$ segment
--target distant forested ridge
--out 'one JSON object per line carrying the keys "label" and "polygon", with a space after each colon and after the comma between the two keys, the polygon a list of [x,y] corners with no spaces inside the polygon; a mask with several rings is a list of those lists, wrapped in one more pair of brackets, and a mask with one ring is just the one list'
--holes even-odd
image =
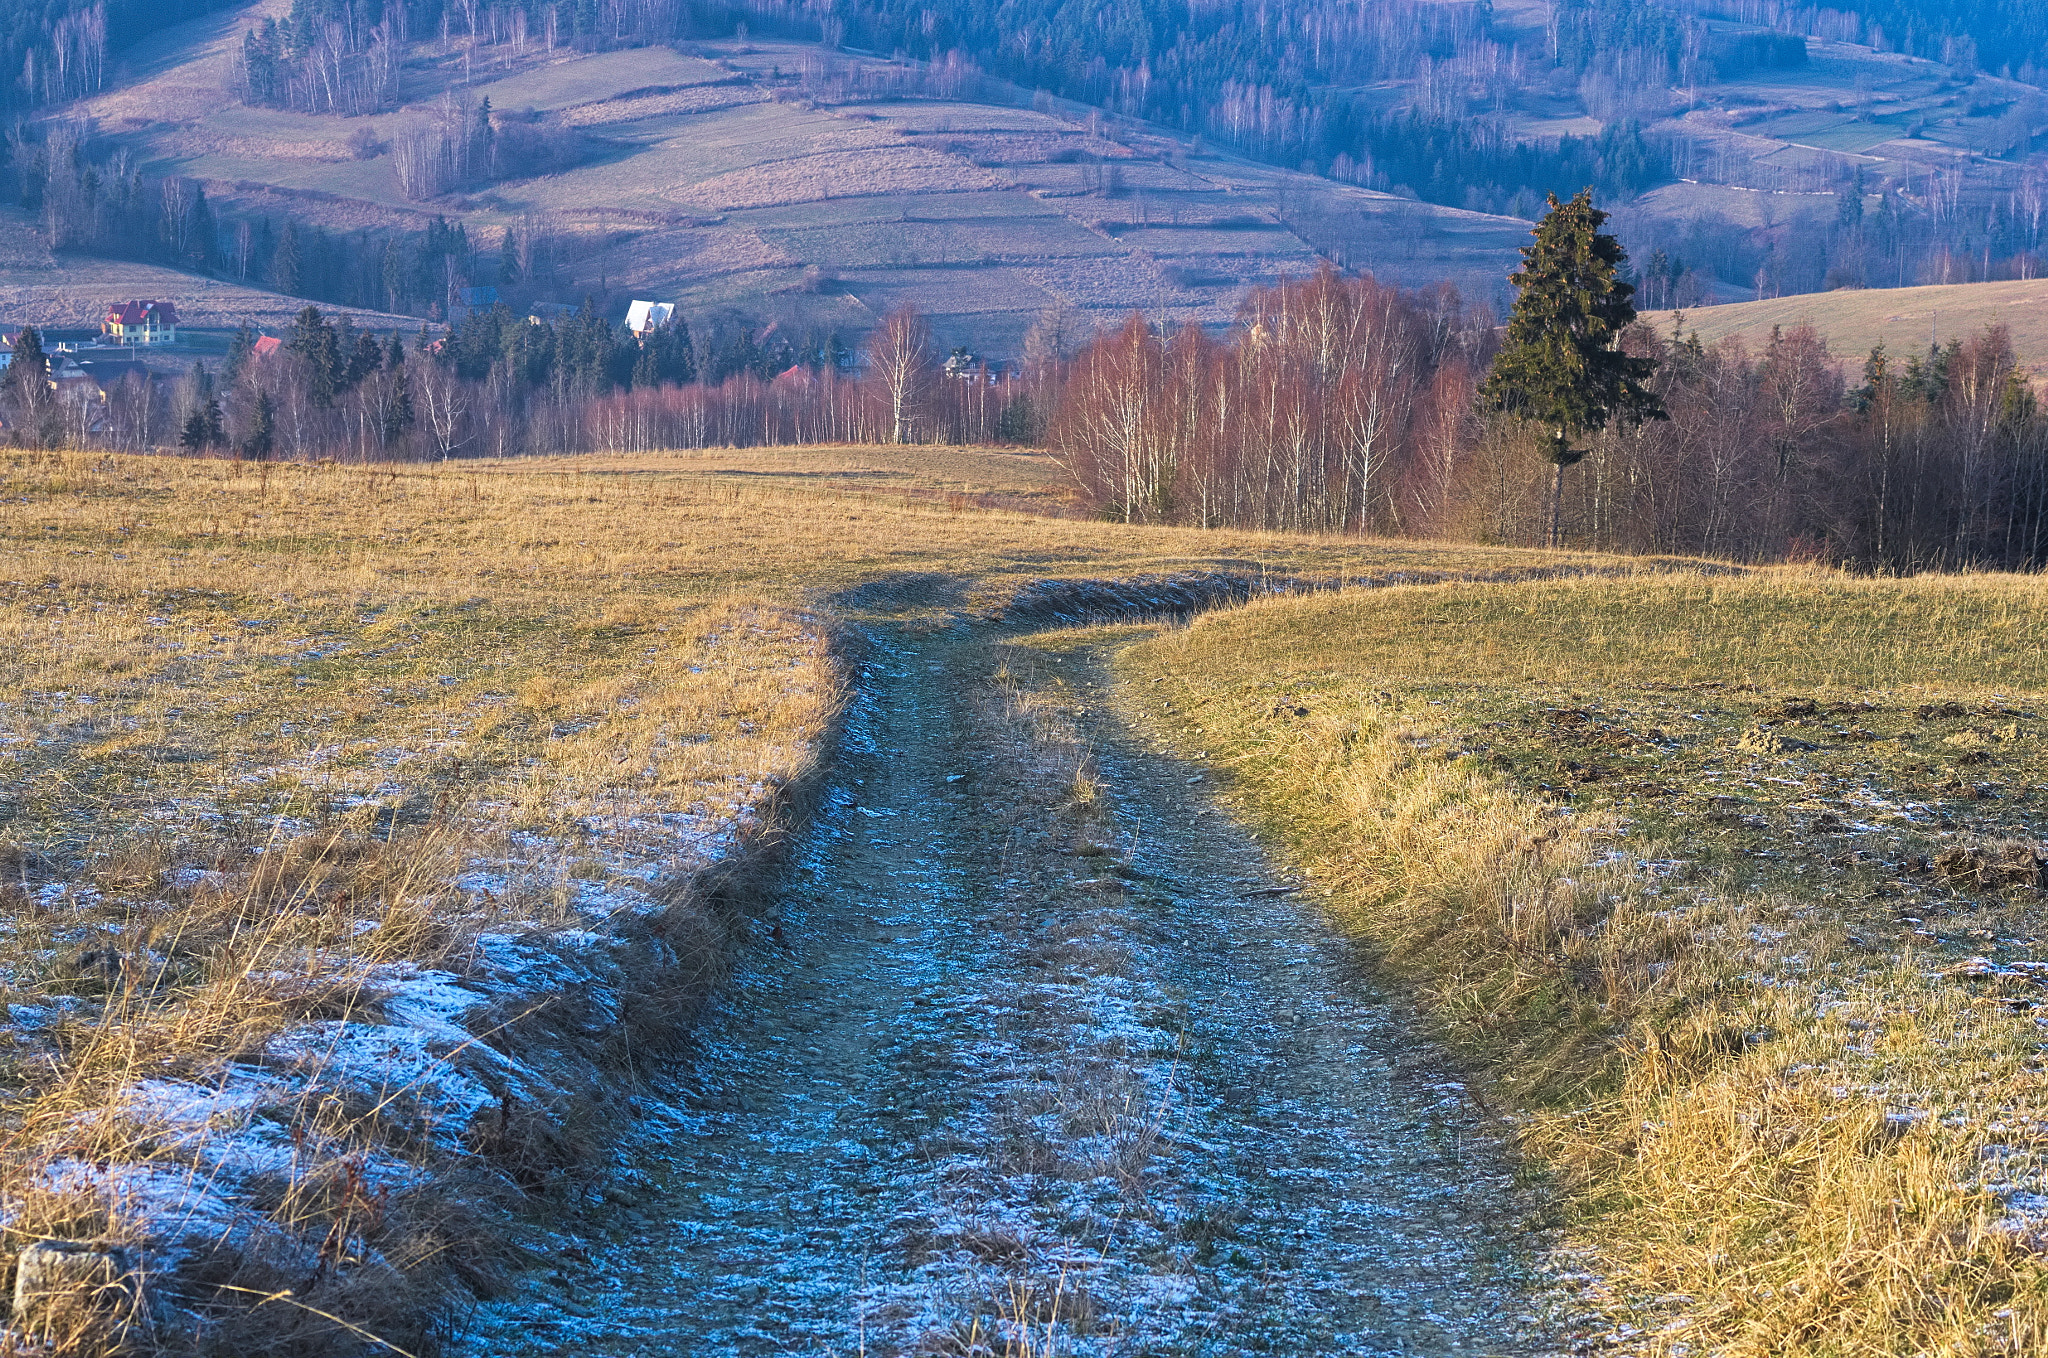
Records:
{"label": "distant forested ridge", "polygon": [[1965,69],[2009,75],[2032,84],[2048,83],[2048,7],[2031,0],[1831,0],[1826,7],[1778,0],[1693,0],[1691,7],[1700,12],[1937,60]]}
{"label": "distant forested ridge", "polygon": [[[775,0],[295,0],[288,16],[251,27],[242,50],[242,93],[252,103],[322,112],[366,113],[395,105],[401,51],[407,42],[451,33],[586,49],[751,30],[935,62],[965,63],[1016,85],[1174,127],[1273,163],[1311,168],[1375,188],[1405,187],[1433,201],[1500,211],[1531,208],[1548,192],[1592,184],[1611,197],[1629,196],[1670,175],[1668,157],[1622,109],[1599,138],[1517,139],[1498,96],[1525,79],[1528,57],[1491,39],[1491,7],[1482,0],[1338,0],[1334,3],[1161,3],[1151,0],[965,0],[940,7],[901,0],[846,0],[826,7]],[[1697,42],[1698,22],[1639,0],[1563,0],[1542,62],[1615,91],[1677,79]],[[1387,103],[1386,85],[1419,77],[1426,87],[1420,105]]]}

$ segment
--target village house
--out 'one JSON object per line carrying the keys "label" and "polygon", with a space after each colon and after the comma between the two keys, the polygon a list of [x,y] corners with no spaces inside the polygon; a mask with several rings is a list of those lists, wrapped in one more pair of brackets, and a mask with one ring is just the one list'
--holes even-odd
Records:
{"label": "village house", "polygon": [[671,320],[675,304],[640,300],[633,300],[630,305],[626,321],[626,329],[637,338],[644,339]]}
{"label": "village house", "polygon": [[174,303],[154,300],[132,300],[111,306],[103,320],[102,335],[106,338],[122,344],[148,344],[175,343],[177,338],[178,314]]}
{"label": "village house", "polygon": [[449,325],[459,325],[475,312],[487,311],[500,302],[499,292],[494,286],[481,285],[460,287],[455,290],[453,299],[447,309],[447,317]]}

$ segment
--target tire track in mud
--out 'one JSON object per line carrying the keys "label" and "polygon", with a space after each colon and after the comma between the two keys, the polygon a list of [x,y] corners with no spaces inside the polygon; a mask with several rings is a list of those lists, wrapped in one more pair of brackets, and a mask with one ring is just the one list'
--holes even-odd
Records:
{"label": "tire track in mud", "polygon": [[521,1300],[483,1307],[465,1351],[476,1354],[1071,1353],[1075,1354],[1544,1353],[1531,1295],[1528,1216],[1492,1128],[1344,942],[1276,880],[1249,835],[1209,806],[1197,776],[1120,725],[1096,651],[1044,656],[958,624],[936,632],[877,627],[835,785],[746,964],[703,1029],[684,1095],[624,1143],[625,1179],[605,1210],[557,1229],[554,1273]]}

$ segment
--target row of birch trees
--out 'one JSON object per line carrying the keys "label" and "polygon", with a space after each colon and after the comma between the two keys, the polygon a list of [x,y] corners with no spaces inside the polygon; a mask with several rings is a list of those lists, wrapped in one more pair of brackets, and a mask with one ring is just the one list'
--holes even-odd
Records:
{"label": "row of birch trees", "polygon": [[1123,521],[1543,543],[1555,513],[1562,542],[1591,548],[1757,560],[1816,558],[1898,570],[1979,565],[2031,568],[2048,560],[2048,433],[2033,383],[2002,326],[1927,352],[1843,358],[1808,326],[1774,333],[1759,346],[1634,325],[1621,338],[1624,352],[1655,363],[1648,385],[1670,418],[1616,422],[1583,438],[1584,450],[1559,476],[1541,431],[1476,399],[1497,343],[1491,317],[1466,315],[1449,292],[1411,293],[1331,271],[1254,294],[1230,334],[1162,329],[1136,317],[1036,375],[1030,398],[1042,413],[1044,440],[1093,512]]}

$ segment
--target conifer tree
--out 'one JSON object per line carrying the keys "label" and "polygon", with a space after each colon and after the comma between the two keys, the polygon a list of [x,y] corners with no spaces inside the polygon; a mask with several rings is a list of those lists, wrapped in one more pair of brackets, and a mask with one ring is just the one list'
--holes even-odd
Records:
{"label": "conifer tree", "polygon": [[42,441],[48,425],[52,423],[55,405],[49,378],[50,366],[37,327],[25,326],[15,337],[8,367],[0,377],[0,397],[4,397],[6,417],[18,435],[33,446]]}
{"label": "conifer tree", "polygon": [[184,448],[196,452],[219,446],[226,442],[224,415],[211,377],[206,370],[202,361],[195,361],[191,379],[192,405],[182,427],[180,442]]}
{"label": "conifer tree", "polygon": [[49,374],[49,365],[38,328],[26,325],[15,337],[4,379],[4,388],[13,401],[22,402],[34,400],[46,390]]}
{"label": "conifer tree", "polygon": [[1521,250],[1525,264],[1511,277],[1519,292],[1507,329],[1506,342],[1480,392],[1482,402],[1545,428],[1544,456],[1553,467],[1549,543],[1560,546],[1563,470],[1585,457],[1587,450],[1572,447],[1573,438],[1603,429],[1618,414],[1635,420],[1668,418],[1658,397],[1644,385],[1656,369],[1656,360],[1629,356],[1617,347],[1621,333],[1635,319],[1634,288],[1620,277],[1626,255],[1616,238],[1599,231],[1608,215],[1593,207],[1589,188],[1565,204],[1550,194],[1547,212],[1534,231],[1535,243]]}
{"label": "conifer tree", "polygon": [[277,291],[289,295],[296,294],[300,287],[303,270],[298,234],[294,223],[287,219],[279,236],[270,269],[271,282]]}
{"label": "conifer tree", "polygon": [[253,351],[259,333],[245,321],[232,333],[223,367],[224,380],[231,386],[239,380]]}
{"label": "conifer tree", "polygon": [[344,378],[344,386],[353,387],[383,366],[384,353],[373,334],[366,331],[357,335],[348,355],[348,360]]}
{"label": "conifer tree", "polygon": [[343,356],[336,328],[327,322],[317,307],[308,305],[296,317],[285,347],[303,359],[306,365],[312,401],[316,407],[325,408],[331,406],[336,395],[342,388],[347,374],[347,361]]}
{"label": "conifer tree", "polygon": [[382,446],[389,447],[397,442],[416,424],[416,414],[409,382],[402,368],[396,374],[391,399],[383,413],[380,435]]}
{"label": "conifer tree", "polygon": [[242,455],[249,460],[267,460],[270,456],[275,442],[275,404],[268,391],[259,388],[250,430],[242,445]]}

